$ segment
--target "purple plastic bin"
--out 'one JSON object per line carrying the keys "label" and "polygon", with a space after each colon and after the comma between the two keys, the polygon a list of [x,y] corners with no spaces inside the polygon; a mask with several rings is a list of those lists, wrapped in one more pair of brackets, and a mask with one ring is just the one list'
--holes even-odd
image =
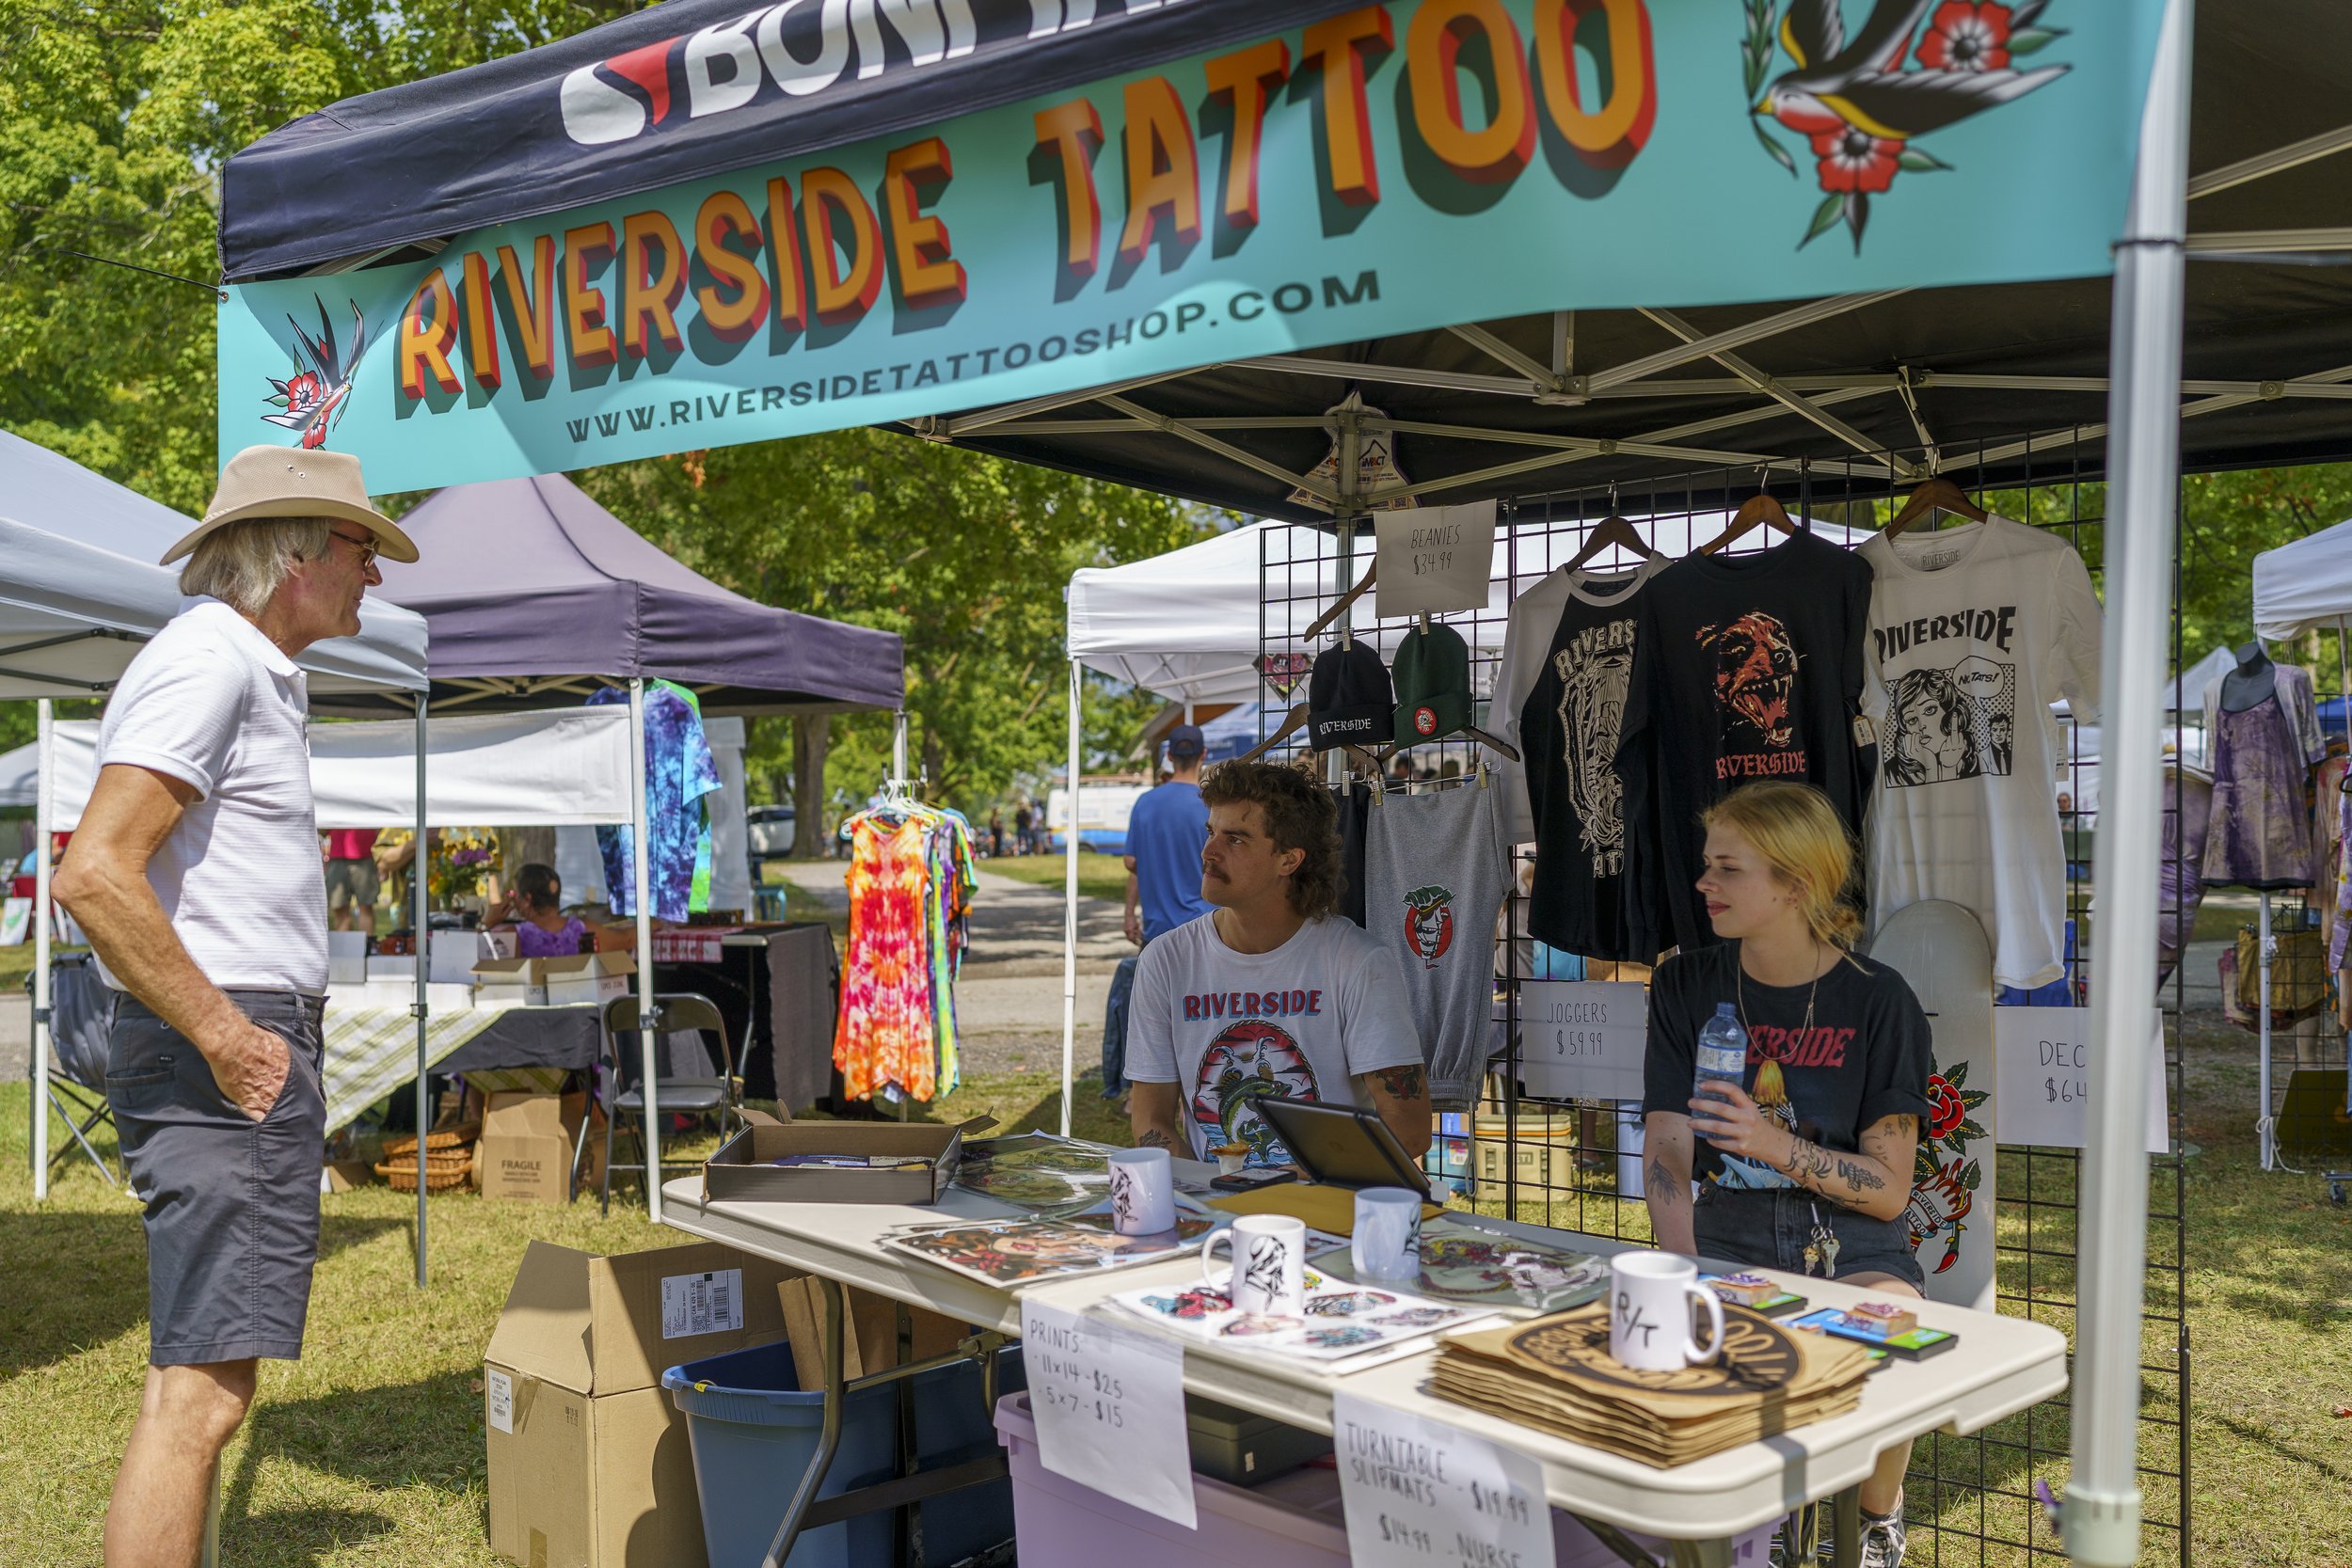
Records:
{"label": "purple plastic bin", "polygon": [[[1194,1476],[1199,1529],[1191,1531],[1042,1467],[1026,1393],[1000,1398],[994,1418],[999,1439],[1009,1453],[1021,1568],[1261,1568],[1271,1560],[1288,1568],[1347,1568],[1350,1560],[1339,1477],[1334,1469],[1311,1465],[1249,1489]],[[1620,1560],[1570,1514],[1553,1510],[1556,1568],[1624,1568]],[[1741,1535],[1733,1544],[1732,1568],[1765,1568],[1773,1524]],[[1635,1541],[1666,1556],[1664,1542],[1635,1534]]]}

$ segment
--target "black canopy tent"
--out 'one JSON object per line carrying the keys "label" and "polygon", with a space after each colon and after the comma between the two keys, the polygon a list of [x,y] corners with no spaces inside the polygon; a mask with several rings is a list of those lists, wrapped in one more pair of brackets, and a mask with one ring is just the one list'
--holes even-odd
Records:
{"label": "black canopy tent", "polygon": [[[1882,292],[1791,304],[1544,313],[1155,373],[1059,394],[904,421],[915,435],[1280,517],[1339,520],[1344,535],[1369,498],[1354,491],[1356,436],[1386,428],[1414,495],[1442,502],[1537,494],[1562,478],[1643,482],[1707,467],[1758,467],[1880,491],[1933,464],[1891,455],[1913,447],[1997,483],[2056,461],[2109,474],[2108,797],[2099,833],[2117,918],[2111,981],[2096,995],[2103,1056],[2084,1202],[2084,1311],[2067,1546],[2080,1561],[2131,1562],[2138,1545],[2134,1443],[2146,1179],[2133,1121],[2146,1072],[2131,996],[2152,995],[2158,801],[2153,768],[2178,442],[2198,467],[2297,461],[2352,453],[2352,420],[2333,407],[2352,380],[2352,327],[2339,274],[2304,264],[2352,246],[2342,182],[2323,160],[2352,146],[2352,118],[2333,73],[2352,50],[2352,20],[2320,0],[2214,9],[2197,26],[2196,150],[2189,151],[2187,0],[2174,0],[2138,139],[2140,163],[2114,278]],[[378,95],[300,120],[230,161],[225,175],[222,259],[233,281],[308,276],[434,255],[460,230],[650,188],[690,167],[604,158],[559,194],[542,181],[546,146],[481,141],[444,167],[401,140],[404,122],[426,134],[512,83],[485,67],[444,79],[434,97]],[[964,40],[966,78],[877,76],[855,99],[769,99],[704,135],[673,138],[707,176],[991,104],[1344,11],[1327,3],[1247,7],[1208,0],[1096,22],[1090,60],[1049,0],[1033,8],[1051,55],[1011,34]],[[739,0],[682,0],[561,44],[538,73],[622,64],[655,33],[731,23]],[[2256,261],[2200,269],[2188,302],[2190,382],[2182,382],[2183,252]],[[389,193],[362,227],[316,220],[350,212],[349,190]],[[1343,490],[1309,473],[1336,448]],[[664,67],[646,90],[657,118],[674,85]],[[1783,245],[1786,236],[1732,233],[1724,245]],[[1352,392],[1380,414],[1328,416]],[[2194,195],[2200,235],[2185,238],[2183,195]],[[1009,85],[1000,73],[1031,58],[1041,71]]]}

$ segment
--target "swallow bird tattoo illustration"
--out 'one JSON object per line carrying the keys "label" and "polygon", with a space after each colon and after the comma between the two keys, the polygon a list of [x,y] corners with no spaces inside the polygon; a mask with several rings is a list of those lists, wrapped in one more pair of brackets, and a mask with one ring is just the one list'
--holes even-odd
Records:
{"label": "swallow bird tattoo illustration", "polygon": [[264,400],[284,411],[262,415],[263,420],[301,433],[300,446],[307,450],[323,448],[327,432],[346,411],[352,382],[369,341],[366,326],[356,302],[351,305],[354,325],[349,344],[339,351],[334,327],[324,301],[314,294],[322,325],[314,339],[290,315],[288,321],[294,334],[295,372],[284,380],[267,377],[274,392]]}

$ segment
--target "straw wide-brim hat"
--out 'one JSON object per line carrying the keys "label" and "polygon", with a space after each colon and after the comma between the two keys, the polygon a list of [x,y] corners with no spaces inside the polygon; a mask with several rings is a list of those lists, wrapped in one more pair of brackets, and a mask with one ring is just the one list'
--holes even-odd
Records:
{"label": "straw wide-brim hat", "polygon": [[259,444],[241,451],[224,467],[212,501],[199,526],[172,546],[158,563],[167,565],[190,554],[207,534],[234,522],[278,517],[324,517],[356,522],[372,531],[379,555],[395,562],[415,562],[419,557],[415,545],[390,519],[371,506],[356,455]]}

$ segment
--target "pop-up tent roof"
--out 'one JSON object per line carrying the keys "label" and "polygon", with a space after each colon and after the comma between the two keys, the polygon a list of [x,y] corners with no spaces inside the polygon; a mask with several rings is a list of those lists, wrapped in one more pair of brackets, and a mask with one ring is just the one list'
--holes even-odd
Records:
{"label": "pop-up tent roof", "polygon": [[[189,518],[15,435],[0,431],[0,698],[88,698],[108,689],[145,641],[180,611],[177,572],[154,563],[193,525]],[[423,618],[371,594],[363,603],[359,635],[315,644],[299,657],[314,693],[413,689],[422,687],[427,636]]]}
{"label": "pop-up tent roof", "polygon": [[712,583],[661,551],[560,475],[446,488],[401,519],[421,555],[414,565],[383,562],[385,597],[422,613],[432,630],[433,710],[467,712],[574,702],[610,678],[667,678],[698,691],[705,714],[895,707],[903,696],[902,642],[897,635],[764,606]]}
{"label": "pop-up tent roof", "polygon": [[2337,628],[2352,617],[2352,521],[2345,521],[2284,546],[2256,554],[2251,568],[2253,618],[2258,636],[2276,641],[2293,640],[2319,628]]}

